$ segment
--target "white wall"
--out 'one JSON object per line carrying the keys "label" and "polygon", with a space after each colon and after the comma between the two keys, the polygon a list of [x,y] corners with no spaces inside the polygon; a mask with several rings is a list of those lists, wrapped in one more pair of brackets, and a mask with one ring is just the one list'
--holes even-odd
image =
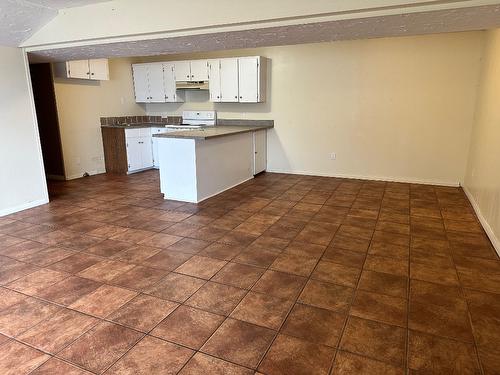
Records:
{"label": "white wall", "polygon": [[18,48],[0,47],[0,216],[48,202],[48,198],[39,138],[34,109],[30,82],[28,78],[29,72],[23,51]]}
{"label": "white wall", "polygon": [[[246,55],[261,55],[271,58],[267,103],[258,104],[216,104],[208,102],[208,94],[188,92],[186,104],[147,104],[148,114],[179,113],[186,109],[216,109],[220,118],[275,119],[275,127],[268,135],[268,170],[331,176],[346,176],[457,185],[464,177],[480,64],[483,32],[462,33],[311,44],[230,51],[214,53],[145,58],[140,61],[162,61],[176,59]],[[332,152],[337,154],[337,160],[329,160]]]}
{"label": "white wall", "polygon": [[92,174],[105,172],[104,159],[100,121],[100,117],[135,115],[144,115],[146,110],[135,102],[131,69],[131,60],[127,59],[109,60],[110,81],[92,81],[55,78],[55,89],[65,168],[65,174],[67,179],[82,177],[85,172]]}
{"label": "white wall", "polygon": [[483,60],[476,111],[474,122],[468,163],[464,186],[480,217],[482,222],[497,250],[500,255],[500,29],[487,31]]}

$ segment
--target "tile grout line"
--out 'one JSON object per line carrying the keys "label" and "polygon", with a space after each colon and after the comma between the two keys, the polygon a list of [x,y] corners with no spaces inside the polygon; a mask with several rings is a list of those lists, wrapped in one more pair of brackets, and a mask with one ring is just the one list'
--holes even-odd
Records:
{"label": "tile grout line", "polygon": [[[359,285],[368,253],[371,243],[375,234],[375,227],[374,229],[367,248],[363,262],[361,266],[358,278],[356,285],[353,289],[353,294],[350,301],[349,305],[346,311],[346,314],[343,326],[338,339],[337,347],[330,365],[328,372],[329,374],[333,374],[335,363],[337,359],[338,354],[341,349],[342,340],[350,318],[350,313],[351,309],[356,297]],[[353,199],[353,204],[359,196],[360,189],[356,195],[355,201]],[[380,206],[377,215],[377,221],[380,214]],[[384,193],[385,191],[386,184],[384,184]],[[353,208],[351,204],[349,211]]]}

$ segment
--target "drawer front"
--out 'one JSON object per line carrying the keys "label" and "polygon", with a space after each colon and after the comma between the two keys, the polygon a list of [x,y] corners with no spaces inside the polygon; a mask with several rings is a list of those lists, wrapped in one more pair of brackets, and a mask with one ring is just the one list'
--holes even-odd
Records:
{"label": "drawer front", "polygon": [[125,129],[125,134],[126,138],[146,137],[151,136],[151,128],[137,128],[135,129]]}
{"label": "drawer front", "polygon": [[151,128],[144,128],[140,129],[141,131],[141,137],[151,137],[152,131],[151,133]]}
{"label": "drawer front", "polygon": [[142,129],[125,129],[125,134],[126,138],[131,138],[140,137]]}

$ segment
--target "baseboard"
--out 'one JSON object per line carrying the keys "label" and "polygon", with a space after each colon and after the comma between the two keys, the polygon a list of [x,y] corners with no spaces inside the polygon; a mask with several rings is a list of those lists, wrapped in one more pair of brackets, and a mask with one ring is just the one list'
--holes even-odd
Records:
{"label": "baseboard", "polygon": [[459,187],[461,183],[453,181],[433,180],[427,180],[407,178],[398,177],[390,176],[371,176],[367,175],[345,174],[335,174],[316,172],[305,171],[289,170],[271,169],[267,169],[266,172],[277,173],[304,175],[309,176],[330,177],[343,178],[364,180],[385,181],[389,182],[410,183],[414,184],[435,185],[451,187]]}
{"label": "baseboard", "polygon": [[0,213],[0,217],[15,213],[21,211],[28,209],[45,204],[49,203],[49,199],[48,198],[44,198],[39,200],[29,202],[13,207],[1,210]]}
{"label": "baseboard", "polygon": [[463,189],[473,208],[482,226],[491,242],[497,253],[500,258],[500,240],[495,234],[493,230],[483,215],[479,206],[473,195],[470,191],[466,186],[462,186]]}
{"label": "baseboard", "polygon": [[[81,178],[85,177],[83,175],[84,171],[83,173],[66,176],[66,180],[71,180]],[[104,170],[95,170],[93,171],[87,172],[88,174],[92,176],[93,175],[102,174],[107,172]]]}

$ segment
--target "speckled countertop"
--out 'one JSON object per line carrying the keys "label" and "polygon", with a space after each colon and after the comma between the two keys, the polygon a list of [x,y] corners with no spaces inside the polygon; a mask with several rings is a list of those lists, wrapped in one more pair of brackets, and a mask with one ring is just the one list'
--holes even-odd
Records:
{"label": "speckled countertop", "polygon": [[165,127],[166,124],[158,123],[137,123],[135,124],[115,125],[101,125],[101,128],[109,128],[128,129],[146,128],[159,127]]}
{"label": "speckled countertop", "polygon": [[156,134],[152,136],[162,138],[173,138],[196,139],[208,139],[225,136],[256,131],[258,130],[265,129],[273,128],[273,125],[232,125],[234,126],[226,125],[219,125],[211,127],[204,127],[196,130],[178,131],[171,132],[162,134]]}

